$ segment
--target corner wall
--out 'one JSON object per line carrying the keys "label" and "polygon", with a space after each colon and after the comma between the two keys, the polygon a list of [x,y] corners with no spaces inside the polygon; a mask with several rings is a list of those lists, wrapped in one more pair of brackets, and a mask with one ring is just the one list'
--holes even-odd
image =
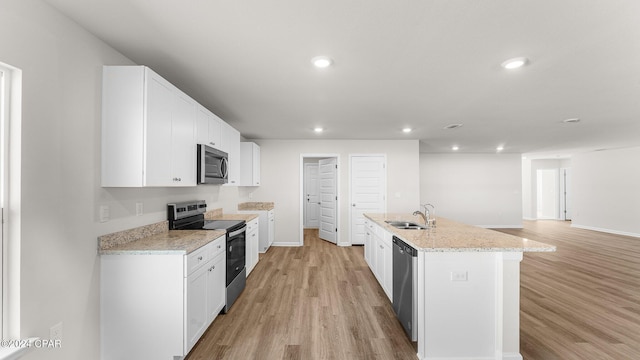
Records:
{"label": "corner wall", "polygon": [[521,179],[522,173],[521,154],[430,154],[422,153],[420,157],[420,182],[421,204],[430,203],[434,205],[436,210],[436,215],[472,225],[495,228],[522,228],[522,186]]}
{"label": "corner wall", "polygon": [[602,151],[577,154],[572,157],[573,189],[573,217],[572,226],[582,228],[630,236],[640,237],[640,147]]}

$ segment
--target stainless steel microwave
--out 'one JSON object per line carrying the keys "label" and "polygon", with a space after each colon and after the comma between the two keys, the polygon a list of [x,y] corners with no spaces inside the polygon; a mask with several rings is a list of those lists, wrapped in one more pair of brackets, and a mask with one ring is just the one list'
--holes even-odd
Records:
{"label": "stainless steel microwave", "polygon": [[224,184],[228,182],[228,154],[225,152],[203,144],[197,144],[197,179],[198,184]]}

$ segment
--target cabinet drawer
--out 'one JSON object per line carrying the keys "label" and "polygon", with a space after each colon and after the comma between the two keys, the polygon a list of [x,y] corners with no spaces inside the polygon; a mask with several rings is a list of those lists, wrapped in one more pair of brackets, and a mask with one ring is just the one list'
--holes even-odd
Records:
{"label": "cabinet drawer", "polygon": [[217,256],[222,253],[225,253],[225,249],[226,235],[223,235],[213,241],[205,246],[209,249],[209,259],[213,259]]}
{"label": "cabinet drawer", "polygon": [[247,223],[247,231],[246,229],[247,234],[251,233],[253,231],[258,229],[258,218],[254,219]]}
{"label": "cabinet drawer", "polygon": [[274,210],[269,210],[268,213],[268,217],[269,219],[273,219],[274,215]]}
{"label": "cabinet drawer", "polygon": [[186,267],[186,271],[185,276],[189,275],[204,265],[209,259],[208,248],[210,244],[208,244],[198,249],[187,255]]}

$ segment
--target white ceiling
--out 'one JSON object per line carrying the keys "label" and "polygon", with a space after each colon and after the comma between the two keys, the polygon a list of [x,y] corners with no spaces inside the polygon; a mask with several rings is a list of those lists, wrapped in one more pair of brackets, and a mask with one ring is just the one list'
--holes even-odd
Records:
{"label": "white ceiling", "polygon": [[[460,146],[460,152],[494,152],[497,145],[505,145],[505,152],[556,154],[640,145],[640,1],[566,0],[349,0],[181,0],[45,0],[138,64],[148,65],[251,139],[420,139],[422,152],[450,152],[453,144]],[[531,59],[528,66],[511,72],[500,67],[504,60],[521,55]],[[322,70],[311,67],[310,58],[324,54],[334,58],[334,67]],[[443,130],[444,125],[463,122],[461,129]],[[564,124],[562,120],[576,117],[582,120],[579,124]],[[319,136],[312,131],[316,125],[327,129]],[[400,131],[405,125],[416,129],[408,135]]]}

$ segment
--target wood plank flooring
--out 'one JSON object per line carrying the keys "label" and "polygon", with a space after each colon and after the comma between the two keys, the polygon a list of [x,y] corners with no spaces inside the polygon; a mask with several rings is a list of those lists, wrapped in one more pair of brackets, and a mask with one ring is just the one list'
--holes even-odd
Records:
{"label": "wood plank flooring", "polygon": [[410,342],[396,318],[390,303],[364,260],[362,247],[339,247],[317,238],[317,230],[305,230],[304,247],[273,247],[265,254],[260,254],[260,261],[247,280],[247,286],[228,314],[219,316],[188,356],[187,360],[214,359],[386,359],[417,359],[415,343]]}
{"label": "wood plank flooring", "polygon": [[543,360],[640,359],[640,239],[586,230],[571,228],[569,222],[555,221],[525,221],[524,230],[504,229],[500,231],[558,246],[556,253],[525,253],[521,266],[521,353],[525,360]]}
{"label": "wood plank flooring", "polygon": [[[390,304],[364,260],[362,247],[338,247],[317,238],[317,231],[305,232],[305,247],[276,247],[261,255],[259,263],[247,280],[247,287],[229,313],[218,317],[187,359],[416,359],[416,345],[408,340],[396,319]],[[521,266],[521,353],[525,360],[553,360],[640,359],[640,239],[572,228],[568,222],[550,221],[524,221],[524,229],[504,229],[499,231],[555,245],[559,251],[552,253],[525,253]]]}

